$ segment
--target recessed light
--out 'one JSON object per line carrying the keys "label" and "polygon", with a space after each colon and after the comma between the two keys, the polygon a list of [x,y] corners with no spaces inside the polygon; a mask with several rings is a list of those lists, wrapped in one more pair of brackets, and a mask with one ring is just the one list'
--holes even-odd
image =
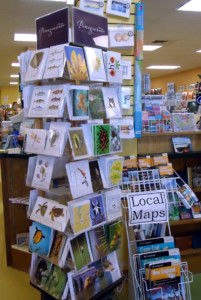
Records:
{"label": "recessed light", "polygon": [[36,34],[27,34],[19,33],[15,33],[14,36],[14,41],[22,41],[31,42],[35,42],[37,41]]}
{"label": "recessed light", "polygon": [[191,0],[189,1],[180,7],[176,9],[178,10],[181,11],[188,11],[201,12],[201,1],[199,0]]}
{"label": "recessed light", "polygon": [[195,52],[200,53],[201,53],[201,50],[198,50]]}
{"label": "recessed light", "polygon": [[13,74],[9,76],[12,78],[18,78],[20,76],[17,74]]}
{"label": "recessed light", "polygon": [[11,63],[11,66],[14,67],[20,67],[20,64],[18,63]]}
{"label": "recessed light", "polygon": [[153,45],[144,45],[143,47],[143,51],[154,51],[162,47],[163,46]]}
{"label": "recessed light", "polygon": [[18,85],[20,83],[16,82],[10,82],[10,85]]}
{"label": "recessed light", "polygon": [[168,69],[166,70],[171,69],[176,69],[182,67],[180,66],[163,65],[153,65],[146,68],[149,69],[165,69],[163,70]]}

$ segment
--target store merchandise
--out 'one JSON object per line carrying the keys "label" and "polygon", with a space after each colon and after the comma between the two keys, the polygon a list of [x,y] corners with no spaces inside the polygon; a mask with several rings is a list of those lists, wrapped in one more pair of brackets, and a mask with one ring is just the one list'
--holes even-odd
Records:
{"label": "store merchandise", "polygon": [[122,17],[129,18],[130,15],[131,1],[127,0],[113,1],[115,0],[108,0],[107,5],[106,13],[108,14],[115,15]]}
{"label": "store merchandise", "polygon": [[105,82],[106,80],[106,76],[104,64],[103,59],[103,54],[101,49],[99,49],[88,47],[84,47],[84,51],[86,59],[88,69],[89,77],[91,81],[97,81],[101,82],[101,81]]}
{"label": "store merchandise", "polygon": [[85,120],[89,119],[89,87],[85,86],[77,85],[71,85],[69,89],[69,98],[67,102],[68,113],[70,121],[71,120]]}
{"label": "store merchandise", "polygon": [[84,10],[87,11],[92,12],[96,14],[103,15],[104,9],[104,1],[97,1],[85,0],[81,0],[79,4],[79,8]]}
{"label": "store merchandise", "polygon": [[76,234],[83,232],[84,232],[91,227],[90,210],[90,202],[87,198],[86,200],[84,199],[80,200],[78,199],[68,203],[70,219],[71,226],[73,230],[73,233]]}
{"label": "store merchandise", "polygon": [[104,53],[105,57],[105,61],[107,77],[107,81],[111,83],[122,83],[122,75],[121,58],[121,54],[118,52],[110,51],[108,51]]}
{"label": "store merchandise", "polygon": [[109,35],[109,44],[110,48],[118,48],[122,49],[131,48],[134,46],[134,27],[131,25],[111,25],[108,27]]}

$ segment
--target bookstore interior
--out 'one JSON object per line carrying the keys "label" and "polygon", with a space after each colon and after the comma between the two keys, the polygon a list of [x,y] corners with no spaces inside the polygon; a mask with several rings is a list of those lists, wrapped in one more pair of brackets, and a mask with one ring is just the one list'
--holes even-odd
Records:
{"label": "bookstore interior", "polygon": [[[1,199],[0,203],[1,219],[0,265],[1,291],[3,300],[50,300],[59,299],[86,300],[90,299],[113,300],[121,299],[140,300],[200,300],[199,283],[201,279],[201,80],[201,68],[199,62],[199,43],[201,0],[106,0],[81,0],[39,1],[11,0],[2,5],[1,20],[12,23],[8,17],[10,9],[16,14],[13,20],[12,29],[22,33],[15,33],[14,50],[6,50],[6,39],[1,51],[2,75],[0,75],[0,124]],[[16,74],[10,75],[11,69],[4,62],[3,52],[10,56],[6,62],[12,57],[17,65]],[[8,29],[0,30],[2,38]],[[6,84],[9,77],[16,80]],[[27,39],[20,44],[24,35]]]}

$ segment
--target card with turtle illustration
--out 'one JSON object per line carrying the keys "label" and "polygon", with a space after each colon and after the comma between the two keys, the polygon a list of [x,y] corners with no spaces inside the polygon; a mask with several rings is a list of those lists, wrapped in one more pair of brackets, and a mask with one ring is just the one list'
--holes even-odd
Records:
{"label": "card with turtle illustration", "polygon": [[86,142],[84,133],[83,128],[77,127],[73,127],[75,128],[69,128],[68,131],[69,139],[72,150],[72,153],[75,160],[77,159],[81,159],[89,157],[89,154]]}

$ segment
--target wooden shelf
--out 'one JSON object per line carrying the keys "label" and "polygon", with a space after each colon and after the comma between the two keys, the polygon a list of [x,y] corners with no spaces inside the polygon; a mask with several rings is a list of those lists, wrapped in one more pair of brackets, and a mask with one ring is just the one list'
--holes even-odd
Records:
{"label": "wooden shelf", "polygon": [[179,226],[186,225],[190,224],[201,223],[201,218],[199,219],[188,219],[182,220],[170,221],[170,226]]}
{"label": "wooden shelf", "polygon": [[197,188],[191,187],[191,189],[195,192],[201,192],[201,187],[195,187]]}
{"label": "wooden shelf", "polygon": [[190,249],[182,250],[181,253],[182,256],[189,256],[199,254],[201,255],[201,248],[194,249],[192,248]]}
{"label": "wooden shelf", "polygon": [[17,244],[13,244],[15,245],[11,245],[11,248],[22,252],[29,253],[30,254],[29,250],[28,245],[19,247]]}
{"label": "wooden shelf", "polygon": [[197,135],[201,134],[201,130],[199,131],[193,131],[177,132],[173,132],[157,133],[142,133],[142,135],[143,137],[148,136],[153,136],[155,137],[160,136],[158,137],[163,136],[168,136],[183,135],[192,135],[196,134]]}

